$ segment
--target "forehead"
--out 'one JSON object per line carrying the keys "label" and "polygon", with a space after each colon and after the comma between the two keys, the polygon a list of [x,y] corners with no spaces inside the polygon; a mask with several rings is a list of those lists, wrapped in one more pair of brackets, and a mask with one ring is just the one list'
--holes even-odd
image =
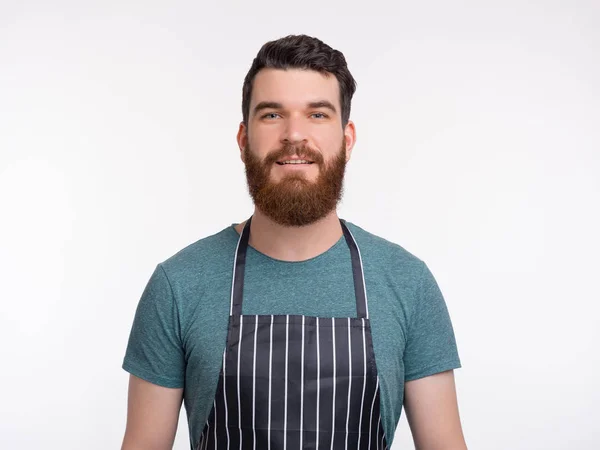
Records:
{"label": "forehead", "polygon": [[269,68],[261,70],[254,78],[251,103],[251,108],[259,102],[268,101],[282,103],[284,107],[304,107],[307,103],[324,100],[328,100],[340,111],[339,98],[339,84],[334,74],[324,74],[313,70],[291,69],[286,70]]}

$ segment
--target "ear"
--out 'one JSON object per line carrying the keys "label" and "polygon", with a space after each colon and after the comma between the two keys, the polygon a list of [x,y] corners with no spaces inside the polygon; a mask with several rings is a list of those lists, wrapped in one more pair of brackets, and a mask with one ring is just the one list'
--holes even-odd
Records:
{"label": "ear", "polygon": [[247,132],[247,128],[243,121],[241,122],[240,122],[238,131],[237,136],[237,140],[238,146],[240,150],[240,156],[242,161],[244,162],[244,151],[247,145],[248,139]]}
{"label": "ear", "polygon": [[344,136],[346,148],[346,162],[350,161],[352,151],[356,141],[356,131],[355,124],[349,120],[344,129]]}

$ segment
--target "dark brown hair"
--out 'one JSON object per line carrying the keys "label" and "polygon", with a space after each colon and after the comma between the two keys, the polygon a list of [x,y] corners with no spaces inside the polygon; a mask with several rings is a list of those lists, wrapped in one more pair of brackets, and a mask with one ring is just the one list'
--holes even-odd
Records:
{"label": "dark brown hair", "polygon": [[351,100],[356,89],[356,83],[349,70],[344,56],[341,52],[330,47],[319,39],[305,35],[290,35],[279,39],[265,43],[261,48],[253,62],[251,67],[244,80],[242,98],[242,111],[244,124],[248,125],[250,103],[254,79],[259,71],[265,68],[285,69],[300,69],[317,71],[323,74],[333,74],[338,80],[340,91],[340,99],[342,124],[344,128],[349,119],[351,107]]}

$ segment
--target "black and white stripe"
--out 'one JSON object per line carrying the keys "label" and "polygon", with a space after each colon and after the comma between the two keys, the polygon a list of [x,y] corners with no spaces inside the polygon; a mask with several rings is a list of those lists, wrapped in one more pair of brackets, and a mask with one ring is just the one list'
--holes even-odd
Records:
{"label": "black and white stripe", "polygon": [[[281,316],[236,316],[231,318],[233,329],[247,330],[236,346],[228,346],[210,420],[206,424],[204,434],[212,431],[214,438],[204,440],[203,449],[295,449],[319,447],[323,449],[380,449],[383,434],[380,423],[379,404],[379,383],[375,368],[369,358],[367,320],[355,318],[335,318],[324,321],[315,317],[285,315]],[[286,346],[288,354],[287,361],[285,357]]]}

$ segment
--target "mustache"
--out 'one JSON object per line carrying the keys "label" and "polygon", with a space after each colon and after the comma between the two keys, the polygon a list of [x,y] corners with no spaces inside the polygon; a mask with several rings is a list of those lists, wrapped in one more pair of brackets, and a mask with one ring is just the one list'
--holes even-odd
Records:
{"label": "mustache", "polygon": [[280,148],[270,153],[265,157],[264,162],[265,165],[270,165],[285,157],[290,157],[296,154],[301,159],[306,159],[318,164],[323,164],[323,157],[321,153],[305,145],[298,146],[291,144],[287,144]]}

